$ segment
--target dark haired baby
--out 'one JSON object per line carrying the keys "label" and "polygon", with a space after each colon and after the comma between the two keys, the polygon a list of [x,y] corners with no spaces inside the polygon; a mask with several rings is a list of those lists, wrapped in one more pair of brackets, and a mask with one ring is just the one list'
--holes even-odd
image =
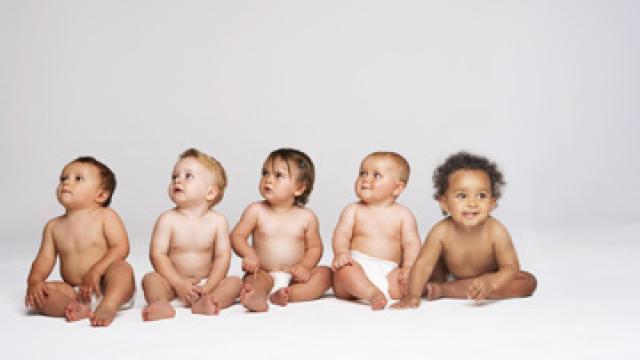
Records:
{"label": "dark haired baby", "polygon": [[408,292],[404,298],[391,306],[395,308],[418,307],[423,294],[431,301],[441,297],[458,298],[467,298],[477,301],[488,299],[498,299],[530,296],[535,290],[537,283],[536,278],[530,273],[521,271],[517,255],[508,232],[502,224],[490,215],[500,195],[501,186],[504,185],[503,176],[495,164],[482,157],[462,152],[449,157],[434,173],[433,180],[436,191],[434,195],[446,217],[435,225],[428,234],[420,253],[410,272]]}

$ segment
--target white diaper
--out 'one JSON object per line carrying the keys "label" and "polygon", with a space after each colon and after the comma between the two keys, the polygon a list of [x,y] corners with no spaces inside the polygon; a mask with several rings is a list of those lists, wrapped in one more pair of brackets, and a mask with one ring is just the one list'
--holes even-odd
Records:
{"label": "white diaper", "polygon": [[[99,296],[94,293],[94,294],[91,295],[89,305],[92,312],[94,311],[102,300],[104,296]],[[126,310],[130,309],[135,305],[136,289],[134,289],[134,292],[131,298],[121,306],[119,310]],[[80,286],[76,286],[74,289],[76,293],[80,293]],[[101,287],[101,290],[104,294],[104,289],[105,288]]]}
{"label": "white diaper", "polygon": [[272,294],[282,288],[287,287],[290,285],[291,280],[292,276],[289,272],[277,271],[273,271],[268,273],[273,278],[274,282],[273,286],[271,290],[271,294]]}
{"label": "white diaper", "polygon": [[358,263],[362,267],[365,274],[370,281],[389,298],[389,283],[387,277],[390,272],[397,268],[398,265],[395,262],[374,257],[352,249],[350,252],[352,259]]}

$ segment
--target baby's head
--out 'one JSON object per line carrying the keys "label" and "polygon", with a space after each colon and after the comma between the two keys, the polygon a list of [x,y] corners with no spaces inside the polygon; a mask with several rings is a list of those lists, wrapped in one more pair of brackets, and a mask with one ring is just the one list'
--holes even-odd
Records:
{"label": "baby's head", "polygon": [[227,183],[226,172],[220,163],[214,158],[194,148],[190,148],[182,153],[172,172],[172,180],[169,187],[169,193],[172,200],[179,206],[188,206],[191,204],[196,204],[205,199],[210,208],[217,204],[222,200]]}
{"label": "baby's head", "polygon": [[114,173],[103,163],[90,156],[81,156],[70,162],[64,167],[60,176],[60,181],[56,192],[59,202],[68,209],[73,208],[80,208],[94,205],[96,203],[103,207],[107,207],[111,204],[112,197],[116,187],[116,181]]}
{"label": "baby's head", "polygon": [[370,154],[365,157],[361,163],[358,177],[355,184],[356,195],[365,203],[371,203],[390,200],[394,202],[407,185],[410,173],[410,167],[406,159],[397,153],[386,151],[378,151]]}
{"label": "baby's head", "polygon": [[262,196],[271,203],[283,201],[285,202],[293,196],[295,206],[303,207],[307,203],[309,195],[312,191],[315,178],[315,171],[313,163],[307,154],[301,151],[289,148],[282,148],[271,152],[263,164],[262,175],[259,189]]}
{"label": "baby's head", "polygon": [[491,211],[500,197],[502,187],[505,183],[503,176],[495,163],[490,161],[486,158],[465,152],[459,152],[448,157],[444,163],[435,169],[433,176],[433,182],[435,189],[434,198],[440,202],[444,216],[450,213],[449,205],[453,206],[452,202],[466,200],[470,199],[470,194],[479,200],[481,205],[486,201],[489,207],[487,211]]}

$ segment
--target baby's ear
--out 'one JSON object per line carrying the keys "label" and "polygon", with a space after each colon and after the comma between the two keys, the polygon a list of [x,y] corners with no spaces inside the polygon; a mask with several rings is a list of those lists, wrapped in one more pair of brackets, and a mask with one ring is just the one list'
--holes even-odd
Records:
{"label": "baby's ear", "polygon": [[393,195],[394,197],[398,197],[404,189],[405,189],[406,185],[404,182],[400,181],[398,181],[393,191]]}
{"label": "baby's ear", "polygon": [[296,185],[295,191],[294,192],[294,196],[296,196],[296,197],[301,195],[305,192],[307,187],[305,182],[298,182]]}
{"label": "baby's ear", "polygon": [[105,190],[100,190],[95,200],[96,202],[102,205],[103,204],[106,202],[110,195],[110,192]]}
{"label": "baby's ear", "polygon": [[448,205],[445,199],[445,196],[443,195],[438,198],[438,202],[444,215],[446,216],[449,212],[448,207]]}
{"label": "baby's ear", "polygon": [[213,185],[210,185],[206,196],[206,200],[209,201],[214,201],[217,197],[220,191],[219,190],[217,186]]}

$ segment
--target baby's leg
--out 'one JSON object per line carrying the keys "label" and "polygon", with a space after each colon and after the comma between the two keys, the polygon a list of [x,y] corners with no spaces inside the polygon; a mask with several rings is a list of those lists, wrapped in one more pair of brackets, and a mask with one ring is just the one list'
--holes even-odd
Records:
{"label": "baby's leg", "polygon": [[[513,280],[502,289],[493,291],[488,295],[487,299],[501,299],[523,297],[529,296],[534,292],[537,285],[537,280],[533,275],[527,272],[520,271]],[[435,284],[433,289],[435,298],[443,297],[464,299],[468,298],[469,287],[475,278],[464,279],[445,282],[439,285]]]}
{"label": "baby's leg", "polygon": [[356,261],[351,265],[344,266],[335,271],[334,276],[334,290],[337,297],[342,298],[349,298],[353,297],[369,301],[373,310],[383,309],[386,305],[387,301],[385,294],[379,289],[368,279],[360,265]]}
{"label": "baby's leg", "polygon": [[92,326],[108,326],[113,320],[118,310],[127,302],[132,299],[135,289],[135,281],[132,266],[125,261],[116,261],[107,268],[104,277],[104,292],[103,297],[96,309],[90,316]]}
{"label": "baby's leg", "polygon": [[268,309],[267,297],[274,283],[273,278],[268,273],[261,269],[256,274],[246,274],[244,278],[244,283],[240,293],[240,301],[245,307],[251,311],[262,312],[267,311]]}
{"label": "baby's leg", "polygon": [[304,301],[315,300],[322,296],[331,285],[332,279],[332,273],[330,268],[325,266],[320,266],[311,270],[309,280],[305,283],[294,283],[287,287],[278,290],[278,291],[271,295],[270,299],[272,303],[284,306],[286,306],[289,301]]}
{"label": "baby's leg", "polygon": [[[71,285],[64,282],[46,282],[47,295],[45,301],[42,307],[38,307],[33,309],[45,315],[50,316],[61,317],[66,316],[66,311],[70,304],[77,302],[76,297],[76,293]],[[74,314],[78,317],[70,320],[78,320],[87,317],[89,312],[89,307],[85,305],[83,307],[76,310],[77,306],[74,306]]]}
{"label": "baby's leg", "polygon": [[221,309],[228,307],[235,301],[239,294],[242,287],[242,281],[237,277],[233,276],[222,279],[215,289],[210,293],[203,296],[192,305],[192,313],[196,314],[211,315],[217,315]]}
{"label": "baby's leg", "polygon": [[[389,284],[389,297],[394,300],[398,300],[404,297],[404,293],[403,286],[400,281],[400,269],[396,268],[387,275],[387,279]],[[405,280],[408,281],[408,279]]]}
{"label": "baby's leg", "polygon": [[175,317],[175,309],[168,303],[175,298],[176,294],[167,280],[159,274],[155,272],[150,272],[143,277],[142,284],[145,298],[148,304],[142,311],[142,317],[144,321],[158,320],[163,319]]}

